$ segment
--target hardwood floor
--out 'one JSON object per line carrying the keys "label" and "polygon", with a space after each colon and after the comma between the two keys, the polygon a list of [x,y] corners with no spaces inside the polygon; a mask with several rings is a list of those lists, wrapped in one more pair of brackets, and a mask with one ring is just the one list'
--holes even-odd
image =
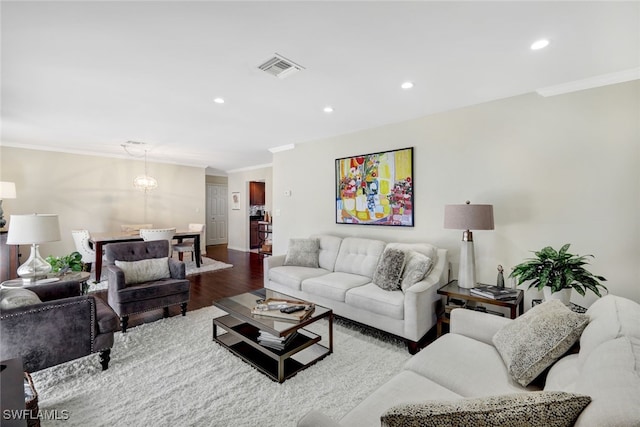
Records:
{"label": "hardwood floor", "polygon": [[[207,257],[234,265],[231,268],[198,274],[186,277],[191,281],[190,300],[187,307],[187,312],[210,306],[214,300],[263,288],[263,257],[257,253],[228,250],[226,245],[207,246]],[[130,316],[128,328],[145,323],[159,320],[163,315],[163,309],[152,311]],[[180,315],[180,305],[170,307],[169,312],[170,316]],[[106,301],[107,297],[107,291],[100,291],[95,294]]]}

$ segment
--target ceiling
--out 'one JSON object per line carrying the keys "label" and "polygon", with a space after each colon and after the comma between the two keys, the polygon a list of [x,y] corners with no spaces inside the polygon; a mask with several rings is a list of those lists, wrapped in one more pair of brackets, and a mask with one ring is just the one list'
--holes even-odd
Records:
{"label": "ceiling", "polygon": [[[307,142],[525,93],[550,86],[640,68],[640,2],[490,2],[304,1],[292,2],[142,1],[138,2],[92,1],[1,1],[1,85],[2,145],[111,156],[127,156],[120,145],[128,141],[145,142],[149,160],[206,167],[210,170],[230,171],[269,164],[273,157],[267,148]],[[306,68],[281,80],[257,68],[276,52]],[[547,48],[533,52],[528,46],[541,37],[551,40]],[[399,87],[405,81],[413,81],[414,89],[404,90]],[[322,111],[328,104],[334,108],[333,114]],[[225,104],[214,103],[215,97],[224,97]]]}

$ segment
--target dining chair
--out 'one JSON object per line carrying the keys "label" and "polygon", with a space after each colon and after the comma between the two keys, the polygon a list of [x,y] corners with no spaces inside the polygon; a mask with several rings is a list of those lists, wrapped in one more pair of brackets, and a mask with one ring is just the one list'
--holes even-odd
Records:
{"label": "dining chair", "polygon": [[92,264],[96,261],[96,252],[91,246],[89,242],[91,237],[89,231],[85,229],[79,229],[77,230],[73,230],[71,231],[74,242],[75,243],[76,251],[80,253],[82,257],[82,262],[87,265],[87,271],[91,271]]}
{"label": "dining chair", "polygon": [[144,241],[149,241],[166,240],[169,242],[168,251],[168,256],[171,257],[173,250],[172,244],[173,238],[176,232],[176,228],[164,228],[162,229],[140,229],[140,235]]}
{"label": "dining chair", "polygon": [[125,224],[121,225],[121,231],[127,233],[133,233],[133,232],[137,233],[142,229],[149,229],[153,228],[153,225],[149,223],[144,223],[146,224]]}
{"label": "dining chair", "polygon": [[[192,261],[194,261],[195,247],[195,239],[185,239],[178,243],[173,245],[173,250],[178,252],[179,261],[183,261],[183,252],[191,252],[192,256]],[[193,223],[188,225],[188,231],[192,232],[196,232],[200,233],[200,244],[202,248],[204,242],[205,236],[205,224],[199,224]],[[201,254],[206,252],[201,251]],[[201,260],[202,262],[202,255]]]}

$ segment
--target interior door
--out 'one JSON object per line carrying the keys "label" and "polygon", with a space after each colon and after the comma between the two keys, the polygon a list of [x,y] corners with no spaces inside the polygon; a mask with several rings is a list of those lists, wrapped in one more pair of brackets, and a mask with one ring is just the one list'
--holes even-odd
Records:
{"label": "interior door", "polygon": [[211,245],[224,244],[228,243],[228,230],[227,207],[227,186],[220,184],[207,184],[207,214],[206,235],[207,245]]}

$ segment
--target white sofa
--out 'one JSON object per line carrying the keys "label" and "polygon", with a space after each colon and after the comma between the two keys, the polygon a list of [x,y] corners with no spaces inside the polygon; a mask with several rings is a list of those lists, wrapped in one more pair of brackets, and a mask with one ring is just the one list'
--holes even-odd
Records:
{"label": "white sofa", "polygon": [[[264,258],[264,287],[268,289],[331,308],[336,315],[382,330],[406,339],[410,352],[416,353],[420,339],[436,324],[436,301],[440,300],[437,290],[447,282],[449,269],[447,259],[447,251],[425,243],[386,243],[379,240],[350,237],[343,238],[330,235],[315,235],[310,237],[319,241],[318,268],[285,265],[286,254]],[[385,291],[371,282],[385,247],[407,251],[416,251],[430,258],[433,265],[427,276],[404,291]]]}
{"label": "white sofa", "polygon": [[[570,351],[553,364],[546,375],[542,374],[536,382],[538,386],[523,387],[512,379],[493,341],[494,333],[513,320],[464,309],[454,309],[451,314],[451,332],[439,338],[410,359],[397,375],[376,390],[341,419],[339,423],[316,411],[311,412],[298,422],[298,427],[361,426],[380,426],[383,413],[393,406],[430,400],[452,400],[457,402],[465,398],[478,398],[524,392],[529,397],[534,390],[561,391],[589,396],[591,401],[578,417],[575,425],[581,427],[640,426],[640,305],[628,299],[609,295],[595,302],[588,310],[589,322],[579,339],[579,352]],[[539,419],[540,412],[533,412],[533,419]]]}

